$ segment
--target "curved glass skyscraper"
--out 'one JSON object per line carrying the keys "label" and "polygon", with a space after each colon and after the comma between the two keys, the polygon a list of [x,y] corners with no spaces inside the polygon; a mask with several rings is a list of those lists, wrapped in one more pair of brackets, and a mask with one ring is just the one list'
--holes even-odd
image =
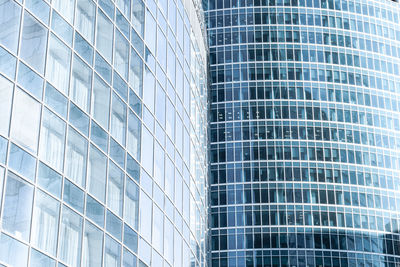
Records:
{"label": "curved glass skyscraper", "polygon": [[205,0],[210,50],[211,109],[210,138],[210,175],[210,241],[212,266],[383,266],[396,266],[400,264],[400,77],[400,5],[394,1],[379,0]]}
{"label": "curved glass skyscraper", "polygon": [[206,202],[205,180],[207,172],[206,140],[207,114],[206,48],[199,2],[192,0],[35,0],[0,0],[0,266],[94,266],[127,266],[205,266]]}

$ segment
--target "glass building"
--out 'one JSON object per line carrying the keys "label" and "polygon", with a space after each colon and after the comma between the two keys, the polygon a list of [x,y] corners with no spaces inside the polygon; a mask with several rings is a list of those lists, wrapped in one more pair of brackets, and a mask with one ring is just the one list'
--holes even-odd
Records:
{"label": "glass building", "polygon": [[258,266],[400,266],[400,67],[400,6],[398,2],[386,0],[209,0],[205,2],[210,54],[210,192],[210,225],[211,267]]}
{"label": "glass building", "polygon": [[207,203],[205,183],[207,175],[207,90],[206,67],[207,49],[200,4],[194,0],[26,0],[0,0],[0,266],[53,266],[124,266],[128,267],[145,266],[205,266],[206,211]]}

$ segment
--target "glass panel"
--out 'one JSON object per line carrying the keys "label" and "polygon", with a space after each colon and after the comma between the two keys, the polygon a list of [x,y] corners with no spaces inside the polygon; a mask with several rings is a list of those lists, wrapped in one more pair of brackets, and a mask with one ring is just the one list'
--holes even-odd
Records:
{"label": "glass panel", "polygon": [[52,2],[53,6],[61,15],[65,17],[65,18],[69,23],[73,24],[73,18],[75,3],[74,5],[75,0],[53,0]]}
{"label": "glass panel", "polygon": [[143,128],[142,134],[141,151],[141,161],[144,168],[148,173],[152,174],[153,172],[153,137],[149,131],[144,127]]}
{"label": "glass panel", "polygon": [[54,199],[48,195],[39,190],[37,190],[35,198],[35,202],[33,212],[32,233],[31,242],[40,249],[49,254],[53,256],[57,255],[56,254],[56,250],[58,229],[60,206],[59,202]]}
{"label": "glass panel", "polygon": [[10,265],[8,266],[25,266],[27,265],[28,253],[28,247],[20,242],[6,235],[1,233],[0,236],[0,261],[4,262],[5,263]]}
{"label": "glass panel", "polygon": [[142,95],[143,79],[143,62],[139,55],[137,54],[135,50],[131,49],[130,71],[130,75],[129,79],[131,87],[132,87],[137,94],[141,96]]}
{"label": "glass panel", "polygon": [[16,54],[17,50],[19,34],[21,15],[21,7],[12,0],[3,0],[0,5],[0,44],[4,45],[5,47],[9,49]]}
{"label": "glass panel", "polygon": [[21,62],[20,62],[19,66],[18,75],[18,84],[32,94],[38,99],[42,100],[43,88],[43,79],[27,66]]}
{"label": "glass panel", "polygon": [[61,93],[48,83],[46,84],[45,99],[45,103],[56,112],[65,119],[67,114],[67,109],[68,105],[66,97],[61,94]]}
{"label": "glass panel", "polygon": [[150,198],[142,191],[141,190],[140,201],[140,207],[139,212],[140,210],[140,217],[139,215],[140,221],[140,230],[141,236],[142,236],[148,240],[152,240],[152,211],[152,202]]}
{"label": "glass panel", "polygon": [[128,177],[126,180],[125,202],[124,209],[125,207],[124,214],[124,220],[132,227],[137,230],[138,228],[139,196],[139,190],[137,184],[130,179]]}
{"label": "glass panel", "polygon": [[164,231],[163,226],[164,228],[164,215],[162,211],[155,205],[153,205],[153,239],[152,241],[153,245],[158,251],[162,253],[163,251],[163,247]]}
{"label": "glass panel", "polygon": [[6,79],[2,76],[0,74],[0,134],[5,135],[3,136],[8,136],[9,127],[10,121],[11,106],[12,102],[13,84]]}
{"label": "glass panel", "polygon": [[87,195],[86,204],[86,213],[87,217],[91,219],[100,226],[103,227],[104,227],[104,206],[102,205],[89,195]]}
{"label": "glass panel", "polygon": [[92,1],[88,0],[78,0],[77,3],[77,8],[75,25],[82,35],[85,38],[91,43],[93,44],[94,34],[95,9],[95,7]]}
{"label": "glass panel", "polygon": [[80,186],[84,187],[85,179],[86,168],[87,152],[87,140],[85,139],[74,130],[71,128],[69,128],[69,133],[67,145],[66,166],[66,174],[69,178]]}
{"label": "glass panel", "polygon": [[15,77],[16,67],[16,58],[10,53],[1,47],[0,48],[0,72],[4,75],[12,79],[16,78]]}
{"label": "glass panel", "polygon": [[130,249],[136,253],[137,253],[137,249],[138,243],[137,245],[138,237],[137,233],[125,224],[124,227],[124,244]]}
{"label": "glass panel", "polygon": [[110,131],[112,136],[119,142],[123,145],[125,145],[126,123],[126,106],[119,97],[115,94],[113,94],[112,103],[111,125],[111,127]]}
{"label": "glass panel", "polygon": [[[51,28],[69,45],[72,46],[72,41],[73,29],[58,13],[54,10],[53,9],[52,16]],[[67,2],[69,1],[65,1],[63,2]]]}
{"label": "glass panel", "polygon": [[40,111],[41,107],[40,104],[24,92],[19,89],[15,91],[13,109],[13,115],[11,129],[11,135],[19,144],[33,152],[36,153],[37,149],[38,142],[40,115]]}
{"label": "glass panel", "polygon": [[99,76],[95,75],[93,91],[91,113],[93,115],[94,119],[98,121],[98,123],[106,129],[108,129],[109,112],[110,100],[110,89],[103,80],[100,79]]}
{"label": "glass panel", "polygon": [[17,176],[9,172],[8,174],[5,192],[5,197],[3,206],[2,223],[2,228],[15,236],[24,240],[28,242],[30,230],[33,195],[33,187],[27,183]]}
{"label": "glass panel", "polygon": [[26,0],[25,3],[26,7],[36,16],[44,23],[47,25],[49,21],[49,13],[50,9],[48,5],[45,1],[41,0]]}
{"label": "glass panel", "polygon": [[59,245],[59,258],[63,261],[70,266],[79,266],[81,249],[82,220],[81,216],[80,216],[68,208],[63,205],[63,212],[61,222],[60,236]]}
{"label": "glass panel", "polygon": [[111,21],[107,18],[101,10],[99,10],[97,18],[97,30],[96,43],[96,47],[101,54],[102,54],[104,58],[110,62],[112,62],[113,39],[113,25]]}
{"label": "glass panel", "polygon": [[143,97],[143,101],[152,112],[154,113],[154,99],[155,91],[154,93],[155,87],[155,79],[149,68],[146,67],[145,69],[144,78],[144,86]]}
{"label": "glass panel", "polygon": [[150,50],[154,53],[156,52],[155,47],[156,49],[156,40],[157,28],[157,24],[155,20],[149,11],[149,10],[146,9],[146,21],[145,25],[146,29],[145,30],[145,40]]}
{"label": "glass panel", "polygon": [[132,156],[139,161],[140,161],[140,139],[141,127],[141,123],[139,119],[134,113],[129,110],[128,127],[127,149],[129,153],[131,153]]}
{"label": "glass panel", "polygon": [[120,219],[118,217],[108,210],[107,209],[106,222],[106,229],[112,236],[120,241],[121,241],[122,235],[122,223]]}
{"label": "glass panel", "polygon": [[11,144],[9,155],[9,167],[25,178],[27,178],[32,181],[33,181],[35,176],[36,170],[36,159],[28,153],[23,150],[17,146],[13,144]]}
{"label": "glass panel", "polygon": [[46,109],[44,110],[40,142],[40,147],[39,156],[52,167],[58,171],[62,172],[63,165],[64,151],[65,131],[66,129],[65,122],[59,118],[53,113]]}
{"label": "glass panel", "polygon": [[115,44],[116,46],[114,52],[114,66],[116,70],[120,73],[123,78],[128,79],[128,69],[129,49],[129,45],[125,38],[121,35],[119,31],[116,31],[116,37]]}
{"label": "glass panel", "polygon": [[110,161],[109,168],[108,187],[107,206],[114,212],[120,216],[122,216],[123,194],[123,187],[124,175],[122,171],[114,164]]}
{"label": "glass panel", "polygon": [[123,267],[137,267],[137,259],[135,255],[134,255],[125,248],[124,247],[123,263]]}
{"label": "glass panel", "polygon": [[131,0],[118,0],[116,1],[117,5],[124,15],[129,19],[130,19],[130,12]]}
{"label": "glass panel", "polygon": [[86,220],[85,225],[85,230],[83,240],[83,258],[82,260],[83,266],[102,266],[102,262],[103,240],[103,232],[96,227],[92,224]]}
{"label": "glass panel", "polygon": [[105,152],[107,153],[108,149],[108,134],[99,126],[93,121],[92,120],[91,133],[91,140]]}
{"label": "glass panel", "polygon": [[42,253],[34,249],[31,249],[30,263],[30,267],[38,267],[36,266],[45,267],[55,267],[56,265],[56,261]]}
{"label": "glass panel", "polygon": [[133,0],[132,7],[132,23],[136,30],[137,31],[143,36],[144,24],[144,5],[142,1],[143,0]]}
{"label": "glass panel", "polygon": [[89,117],[80,109],[75,105],[72,103],[70,103],[69,118],[70,123],[74,126],[82,133],[86,136],[88,135],[89,127]]}
{"label": "glass panel", "polygon": [[70,49],[66,46],[56,37],[52,34],[50,37],[49,46],[49,50],[47,59],[46,70],[46,77],[50,83],[51,83],[59,90],[65,94],[69,93],[68,92],[69,81],[70,65],[70,61],[71,53]]}
{"label": "glass panel", "polygon": [[57,197],[61,197],[61,187],[62,179],[61,175],[60,175],[50,168],[44,164],[40,162],[39,167],[37,179],[38,184],[47,191],[53,194]]}
{"label": "glass panel", "polygon": [[74,60],[72,75],[71,88],[70,96],[75,103],[87,113],[90,111],[88,111],[90,100],[90,95],[92,76],[92,72],[90,68],[80,59],[75,55]]}
{"label": "glass panel", "polygon": [[88,169],[88,189],[91,194],[104,203],[105,199],[105,188],[107,169],[107,157],[91,144],[90,151],[90,155]]}
{"label": "glass panel", "polygon": [[77,53],[90,65],[92,66],[93,64],[93,48],[80,34],[76,33],[75,35],[75,39],[74,48]]}
{"label": "glass panel", "polygon": [[20,54],[21,58],[23,59],[31,66],[37,71],[42,74],[44,70],[44,61],[46,52],[47,40],[47,29],[28,13],[24,12],[24,17]]}
{"label": "glass panel", "polygon": [[106,235],[105,254],[104,261],[104,265],[105,267],[109,267],[120,266],[121,256],[121,249],[120,244],[115,241],[110,237]]}
{"label": "glass panel", "polygon": [[75,185],[68,180],[64,178],[64,183],[63,200],[67,203],[72,207],[82,213],[83,213],[84,205],[84,192]]}

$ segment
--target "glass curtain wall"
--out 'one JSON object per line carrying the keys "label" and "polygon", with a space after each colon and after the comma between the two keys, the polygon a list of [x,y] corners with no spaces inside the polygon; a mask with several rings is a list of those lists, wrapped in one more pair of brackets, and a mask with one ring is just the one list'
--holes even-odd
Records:
{"label": "glass curtain wall", "polygon": [[396,1],[378,0],[204,0],[210,50],[210,162],[210,232],[211,266],[394,266],[400,264],[400,75],[400,4]]}
{"label": "glass curtain wall", "polygon": [[190,0],[0,0],[0,266],[54,266],[127,266],[205,266],[206,202],[206,189],[207,157],[206,153],[207,91],[205,39],[201,30],[203,23],[195,10],[200,5]]}

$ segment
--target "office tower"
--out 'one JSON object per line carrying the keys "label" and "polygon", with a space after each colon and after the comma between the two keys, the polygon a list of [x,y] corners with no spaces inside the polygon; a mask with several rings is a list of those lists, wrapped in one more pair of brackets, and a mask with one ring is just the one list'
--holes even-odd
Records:
{"label": "office tower", "polygon": [[396,266],[400,264],[399,226],[400,222],[400,116],[400,59],[400,7],[398,2],[386,0],[209,0],[205,2],[210,54],[210,114],[210,226],[211,266]]}
{"label": "office tower", "polygon": [[205,182],[207,170],[206,141],[207,111],[206,46],[202,29],[200,4],[193,0],[0,0],[0,193],[0,266],[28,266],[205,266],[206,203]]}

